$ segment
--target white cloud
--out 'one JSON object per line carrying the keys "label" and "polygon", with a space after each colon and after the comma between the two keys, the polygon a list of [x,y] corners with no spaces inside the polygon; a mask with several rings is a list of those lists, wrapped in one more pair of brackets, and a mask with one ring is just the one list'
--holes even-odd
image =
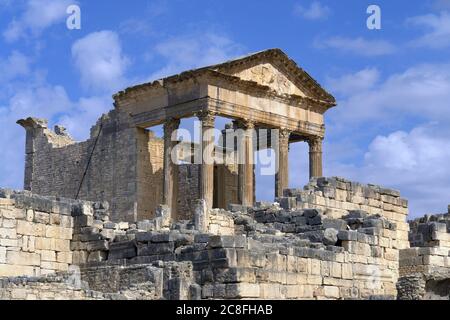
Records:
{"label": "white cloud", "polygon": [[127,35],[132,35],[147,36],[152,35],[155,33],[153,29],[153,27],[149,22],[148,20],[132,18],[130,18],[120,23],[119,28],[119,33]]}
{"label": "white cloud", "polygon": [[327,82],[332,89],[333,87],[333,92],[346,94],[359,91],[371,89],[378,81],[380,77],[380,72],[375,68],[367,68],[352,74],[347,74],[342,76],[338,78],[328,78]]}
{"label": "white cloud", "polygon": [[87,139],[90,133],[90,129],[97,121],[101,114],[105,113],[112,109],[111,95],[102,96],[82,97],[78,101],[70,111],[59,118],[58,123],[66,127],[69,134],[75,139],[79,141]]}
{"label": "white cloud", "polygon": [[19,76],[24,76],[30,74],[30,62],[31,64],[30,58],[21,53],[17,51],[13,51],[6,59],[0,59],[0,70],[3,70],[0,74],[0,83],[7,82],[14,79]]}
{"label": "white cloud", "polygon": [[350,38],[337,36],[325,39],[316,39],[314,44],[317,48],[326,49],[335,49],[340,51],[344,53],[347,53],[364,56],[378,56],[391,54],[396,51],[396,47],[388,41],[382,40],[368,40],[361,37],[355,38]]}
{"label": "white cloud", "polygon": [[328,18],[331,13],[331,9],[327,6],[323,5],[318,1],[314,1],[310,3],[309,7],[305,7],[299,4],[294,5],[294,14],[295,14],[309,20],[319,20]]}
{"label": "white cloud", "polygon": [[105,90],[110,93],[119,89],[126,83],[125,76],[126,69],[129,64],[128,58],[123,54],[121,44],[118,36],[115,32],[109,31],[101,31],[92,33],[75,42],[72,47],[72,55],[76,66],[81,75],[81,82],[83,87],[90,90],[99,91]]}
{"label": "white cloud", "polygon": [[420,216],[426,213],[443,213],[450,202],[449,196],[450,192],[450,170],[448,163],[450,156],[450,132],[444,132],[439,124],[431,124],[416,127],[409,132],[400,131],[394,132],[386,136],[377,136],[369,146],[362,166],[344,170],[345,174],[357,180],[389,186],[399,189],[404,197],[410,199],[410,215],[415,216]]}
{"label": "white cloud", "polygon": [[151,75],[148,79],[157,79],[191,69],[209,65],[225,61],[242,53],[242,47],[228,38],[224,36],[213,33],[207,33],[200,36],[198,34],[176,37],[157,44],[154,49],[156,53],[162,57],[165,61],[165,66]]}
{"label": "white cloud", "polygon": [[[400,117],[414,116],[429,120],[436,120],[449,119],[450,83],[450,64],[426,64],[412,67],[401,73],[391,75],[384,82],[372,83],[374,76],[370,73],[377,73],[374,68],[371,72],[365,70],[329,81],[328,86],[330,90],[339,92],[342,96],[334,115],[342,121],[349,120],[365,121],[374,120],[396,120]],[[368,82],[369,86],[364,89],[364,84],[355,91],[355,79],[361,78],[364,74],[369,78]]]}
{"label": "white cloud", "polygon": [[26,3],[24,13],[17,19],[13,19],[9,24],[3,35],[7,41],[11,42],[19,40],[20,38],[30,36],[28,35],[36,36],[40,35],[44,30],[53,25],[64,21],[67,16],[66,11],[67,7],[71,4],[76,3],[76,1],[66,0],[28,0]]}
{"label": "white cloud", "polygon": [[[450,65],[427,64],[411,67],[403,72],[391,75],[382,81],[379,70],[372,68],[367,68],[352,74],[345,75],[328,81],[331,91],[335,89],[341,96],[338,106],[327,116],[328,128],[327,138],[332,140],[332,148],[325,155],[325,174],[343,176],[356,181],[378,184],[399,189],[403,196],[410,200],[411,215],[416,216],[444,211],[450,201],[450,168],[448,164],[450,157],[450,129],[447,125],[449,120],[450,96]],[[398,130],[405,127],[413,128],[408,130]],[[365,82],[359,86],[358,81]],[[348,143],[353,140],[353,145]]]}
{"label": "white cloud", "polygon": [[450,0],[435,0],[435,2],[433,4],[434,8],[438,9],[436,10],[446,9],[450,9]]}
{"label": "white cloud", "polygon": [[408,24],[420,27],[424,27],[429,31],[417,39],[412,41],[410,45],[418,47],[426,47],[436,49],[445,48],[450,46],[450,13],[446,11],[442,11],[438,14],[430,14],[409,18],[407,21]]}

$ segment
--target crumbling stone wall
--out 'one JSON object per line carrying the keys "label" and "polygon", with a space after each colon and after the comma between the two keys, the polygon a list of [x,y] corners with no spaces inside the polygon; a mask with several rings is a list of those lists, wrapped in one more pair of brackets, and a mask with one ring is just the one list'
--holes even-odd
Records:
{"label": "crumbling stone wall", "polygon": [[[67,263],[61,276],[66,279],[74,268],[78,268],[79,281],[83,286],[74,286],[72,282],[51,280],[33,273],[28,275],[39,276],[32,282],[30,277],[20,281],[15,278],[4,278],[0,293],[7,298],[20,297],[86,299],[240,299],[254,298],[271,299],[391,299],[397,296],[396,286],[399,273],[399,254],[400,244],[398,222],[390,220],[381,214],[367,212],[359,208],[339,211],[315,208],[315,201],[307,208],[301,208],[306,203],[292,196],[279,199],[280,203],[271,204],[259,203],[254,207],[231,206],[229,211],[217,209],[207,212],[208,222],[207,234],[199,231],[194,220],[170,221],[170,210],[162,206],[156,210],[156,218],[135,222],[112,222],[109,203],[46,198],[26,193],[3,192],[3,200],[13,211],[25,208],[47,213],[55,219],[68,215],[71,222],[71,238],[64,242],[72,256],[71,263]],[[318,182],[314,180],[305,190],[310,196],[319,197],[322,190],[309,189]],[[40,290],[51,292],[62,291],[62,295],[45,296]],[[33,222],[30,230],[35,230],[39,222]],[[55,249],[57,258],[60,249]],[[327,179],[332,183],[337,179]]]}
{"label": "crumbling stone wall", "polygon": [[327,217],[334,218],[340,218],[348,213],[349,210],[361,210],[366,212],[371,215],[379,215],[396,224],[396,233],[395,238],[397,242],[392,245],[397,248],[409,248],[408,236],[409,226],[407,222],[408,208],[408,201],[400,197],[399,191],[389,189],[374,185],[365,185],[337,177],[331,178],[318,178],[312,179],[304,189],[291,189],[285,190],[285,197],[278,200],[282,206],[287,209],[320,209],[325,212]]}
{"label": "crumbling stone wall", "polygon": [[441,299],[450,300],[450,205],[448,214],[441,214],[422,217],[409,222],[411,229],[409,237],[411,248],[400,251],[400,277],[398,285],[399,294],[398,298],[404,300],[414,300]]}
{"label": "crumbling stone wall", "polygon": [[137,212],[138,220],[153,219],[156,215],[156,207],[163,202],[163,161],[164,143],[163,139],[157,138],[153,132],[145,129],[138,129],[137,142],[138,146],[137,167]]}
{"label": "crumbling stone wall", "polygon": [[70,241],[72,237],[73,218],[71,216],[72,204],[62,200],[56,201],[56,198],[45,198],[25,193],[21,194],[13,194],[14,198],[0,198],[0,277],[11,276],[38,276],[53,273],[59,271],[67,271],[72,262],[72,252],[70,248]]}
{"label": "crumbling stone wall", "polygon": [[79,199],[98,201],[109,200],[111,207],[111,213],[114,220],[137,221],[137,154],[137,141],[138,129],[131,125],[129,117],[125,114],[114,111],[110,111],[107,115],[102,116],[97,123],[91,130],[91,137],[86,141],[78,143],[73,140],[65,133],[58,130],[59,134],[48,129],[46,121],[29,118],[18,122],[27,130],[26,161],[25,189],[44,196],[55,196],[75,199],[78,194]]}

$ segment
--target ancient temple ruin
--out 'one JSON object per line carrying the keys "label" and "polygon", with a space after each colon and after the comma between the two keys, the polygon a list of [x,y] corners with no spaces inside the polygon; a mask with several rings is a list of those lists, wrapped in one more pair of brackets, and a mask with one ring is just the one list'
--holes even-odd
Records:
{"label": "ancient temple ruin", "polygon": [[[324,113],[335,104],[335,99],[303,70],[280,50],[272,49],[216,65],[189,71],[153,82],[129,88],[114,95],[115,108],[101,118],[91,131],[91,139],[77,144],[59,125],[54,131],[48,130],[46,120],[29,118],[17,122],[27,130],[25,182],[25,189],[41,195],[49,195],[88,200],[108,201],[111,205],[112,214],[117,219],[132,222],[142,219],[154,217],[157,205],[164,204],[171,208],[173,216],[180,219],[192,217],[193,210],[192,200],[205,199],[208,208],[226,208],[230,204],[254,205],[255,200],[254,163],[253,158],[254,152],[266,148],[275,149],[279,169],[275,177],[275,197],[280,197],[288,186],[289,178],[288,149],[291,143],[306,141],[310,147],[310,177],[322,177],[322,143],[325,134]],[[198,156],[194,151],[194,146],[185,142],[179,157],[184,160],[183,164],[174,164],[171,155],[173,148],[182,142],[172,140],[173,132],[180,126],[180,120],[195,117],[201,121],[200,160],[194,164],[190,161]],[[215,127],[215,116],[227,117],[233,124],[223,131],[223,140],[239,131],[239,140],[233,145],[236,152],[232,157],[242,159],[225,165],[219,160],[229,156],[230,151],[217,144],[210,161],[202,153],[214,140],[210,129]],[[164,124],[164,139],[157,139],[152,132],[151,127]]]}
{"label": "ancient temple ruin", "polygon": [[[447,213],[428,216],[408,222],[408,201],[398,191],[371,184],[365,185],[338,177],[322,177],[322,143],[325,134],[324,113],[336,104],[334,99],[280,50],[269,50],[224,63],[186,72],[154,82],[130,88],[114,96],[115,108],[99,119],[87,141],[75,142],[62,126],[50,131],[46,120],[31,118],[18,121],[26,130],[25,192],[0,188],[0,299],[16,300],[33,299],[76,299],[99,300],[136,299],[159,300],[266,299],[450,299],[450,205]],[[253,150],[274,149],[278,169],[274,178],[276,203],[255,202]],[[310,182],[301,189],[289,188],[288,144],[306,140],[310,147]],[[188,117],[201,119],[200,141],[183,141],[173,134],[183,119]],[[212,130],[217,116],[229,118],[232,123],[218,131],[218,137],[213,137]],[[164,138],[157,138],[150,128],[163,124]],[[223,143],[231,138],[234,144]]]}

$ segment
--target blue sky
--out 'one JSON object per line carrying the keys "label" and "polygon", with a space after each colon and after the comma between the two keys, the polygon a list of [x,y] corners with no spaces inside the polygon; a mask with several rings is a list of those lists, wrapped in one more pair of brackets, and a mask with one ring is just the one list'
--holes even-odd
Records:
{"label": "blue sky", "polygon": [[[29,116],[49,118],[51,124],[64,124],[75,138],[81,140],[88,137],[90,127],[101,114],[111,109],[111,95],[125,87],[195,67],[214,63],[248,53],[275,47],[280,48],[306,70],[337,98],[339,106],[326,114],[325,171],[326,176],[342,176],[353,180],[396,188],[409,200],[412,216],[445,211],[450,201],[450,68],[450,0],[378,1],[351,0],[339,1],[312,0],[282,1],[182,1],[30,0],[0,0],[0,142],[0,186],[22,188],[24,152],[24,131],[14,123],[19,118]],[[300,187],[307,182],[307,149],[305,143],[291,146],[291,187]],[[66,26],[66,6],[76,3],[81,7],[82,30],[68,30]],[[379,5],[382,15],[382,30],[370,30],[366,27],[367,7],[371,4]],[[264,187],[258,189],[258,198],[270,199],[273,192],[272,178],[258,176],[258,180]]]}

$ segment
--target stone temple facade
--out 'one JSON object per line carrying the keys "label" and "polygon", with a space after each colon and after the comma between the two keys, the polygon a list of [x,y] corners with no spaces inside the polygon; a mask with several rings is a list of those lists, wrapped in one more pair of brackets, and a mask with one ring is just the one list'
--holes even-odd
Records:
{"label": "stone temple facade", "polygon": [[[100,118],[91,131],[91,138],[84,142],[75,142],[61,126],[50,131],[45,120],[30,118],[17,121],[26,131],[25,191],[0,189],[0,299],[84,299],[88,300],[139,299],[157,300],[248,299],[449,299],[450,241],[450,213],[430,216],[407,222],[408,203],[397,191],[373,185],[364,185],[341,178],[322,178],[322,142],[324,138],[324,113],[336,104],[334,98],[281,51],[276,48],[224,63],[186,72],[151,83],[130,88],[115,95],[115,109]],[[275,203],[255,202],[253,150],[274,149],[279,169],[275,177]],[[310,147],[310,182],[303,189],[289,189],[288,144],[306,140]],[[183,118],[195,117],[201,120],[201,142],[186,142],[171,138]],[[217,115],[229,118],[234,122],[222,130],[217,144],[211,133]],[[164,138],[157,138],[148,127],[164,124]],[[223,143],[230,135],[236,143],[230,150]],[[198,148],[205,156],[197,162]],[[170,156],[175,149],[177,161]]]}

